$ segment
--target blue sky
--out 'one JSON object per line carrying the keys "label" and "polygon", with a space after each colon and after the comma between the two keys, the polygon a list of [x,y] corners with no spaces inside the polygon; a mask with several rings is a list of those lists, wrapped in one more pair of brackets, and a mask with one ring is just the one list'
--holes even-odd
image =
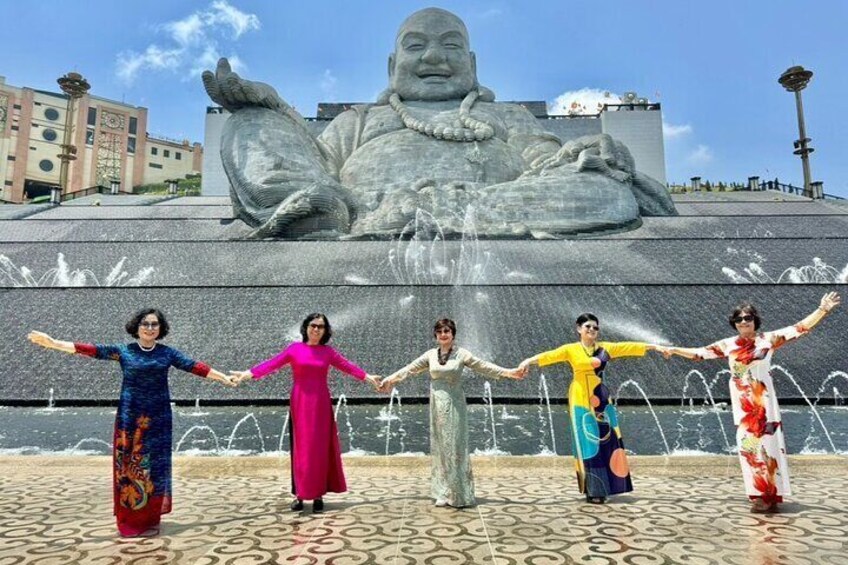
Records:
{"label": "blue sky", "polygon": [[399,23],[414,10],[434,4],[455,12],[468,24],[481,82],[494,90],[500,100],[571,100],[575,91],[635,92],[663,105],[668,180],[682,182],[695,175],[714,180],[743,181],[752,174],[802,184],[801,164],[791,145],[798,135],[793,96],[778,85],[777,78],[789,65],[800,64],[816,73],[810,85],[803,93],[814,180],[824,180],[826,192],[848,197],[848,157],[846,153],[848,82],[848,2],[840,0],[793,2],[787,0],[639,1],[608,0],[597,4],[568,1],[393,1],[323,0],[315,2],[236,0],[117,2],[113,1],[0,0],[6,49],[0,69],[8,84],[57,91],[55,79],[70,70],[81,72],[93,85],[92,94],[149,108],[150,133],[202,142],[206,97],[197,73],[203,68],[212,68],[218,55],[232,57],[243,76],[269,83],[305,116],[314,116],[318,101],[372,101],[386,84],[386,61]]}

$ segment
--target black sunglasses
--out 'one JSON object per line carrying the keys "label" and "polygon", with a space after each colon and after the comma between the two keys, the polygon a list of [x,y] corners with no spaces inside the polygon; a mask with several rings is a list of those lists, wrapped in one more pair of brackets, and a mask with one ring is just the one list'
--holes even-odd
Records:
{"label": "black sunglasses", "polygon": [[743,322],[750,322],[754,320],[754,316],[749,314],[745,314],[747,315],[738,316],[733,318],[733,322],[737,324]]}

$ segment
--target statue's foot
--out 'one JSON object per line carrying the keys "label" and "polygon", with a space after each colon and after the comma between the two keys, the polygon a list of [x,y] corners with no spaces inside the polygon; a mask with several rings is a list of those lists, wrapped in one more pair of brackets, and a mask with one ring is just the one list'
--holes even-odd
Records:
{"label": "statue's foot", "polygon": [[280,204],[270,218],[262,225],[247,236],[252,239],[278,238],[295,239],[306,237],[327,238],[335,239],[347,232],[350,224],[350,218],[347,206],[343,200],[329,190],[318,187],[311,188],[295,192]]}

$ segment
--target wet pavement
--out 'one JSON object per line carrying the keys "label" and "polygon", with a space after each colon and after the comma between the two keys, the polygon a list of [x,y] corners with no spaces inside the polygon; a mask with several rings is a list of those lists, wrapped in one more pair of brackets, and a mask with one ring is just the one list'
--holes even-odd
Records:
{"label": "wet pavement", "polygon": [[473,457],[479,506],[461,510],[434,507],[429,495],[429,459],[425,457],[345,457],[349,493],[327,496],[325,513],[313,515],[309,503],[301,514],[290,512],[288,457],[177,457],[174,469],[174,511],[165,517],[158,538],[119,539],[111,512],[110,458],[106,457],[7,456],[0,459],[0,564],[49,563],[335,564],[518,564],[550,565],[563,563],[702,564],[844,564],[848,534],[848,458],[841,456],[790,456],[793,494],[778,514],[751,514],[735,456],[660,457],[640,456],[630,458],[635,490],[602,506],[586,504],[577,492],[570,457]]}

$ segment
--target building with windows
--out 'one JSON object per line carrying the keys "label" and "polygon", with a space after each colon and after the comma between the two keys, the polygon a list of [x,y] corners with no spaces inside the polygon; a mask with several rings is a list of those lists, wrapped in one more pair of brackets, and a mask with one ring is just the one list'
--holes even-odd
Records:
{"label": "building with windows", "polygon": [[[202,144],[151,137],[147,132],[148,109],[86,94],[77,100],[71,120],[72,142],[76,149],[76,159],[70,163],[67,194],[98,186],[109,187],[115,179],[120,183],[120,192],[132,192],[133,187],[202,172]],[[48,194],[51,188],[59,186],[60,154],[65,129],[68,98],[67,94],[8,85],[0,75],[0,177],[3,181],[0,200],[17,203]]]}

